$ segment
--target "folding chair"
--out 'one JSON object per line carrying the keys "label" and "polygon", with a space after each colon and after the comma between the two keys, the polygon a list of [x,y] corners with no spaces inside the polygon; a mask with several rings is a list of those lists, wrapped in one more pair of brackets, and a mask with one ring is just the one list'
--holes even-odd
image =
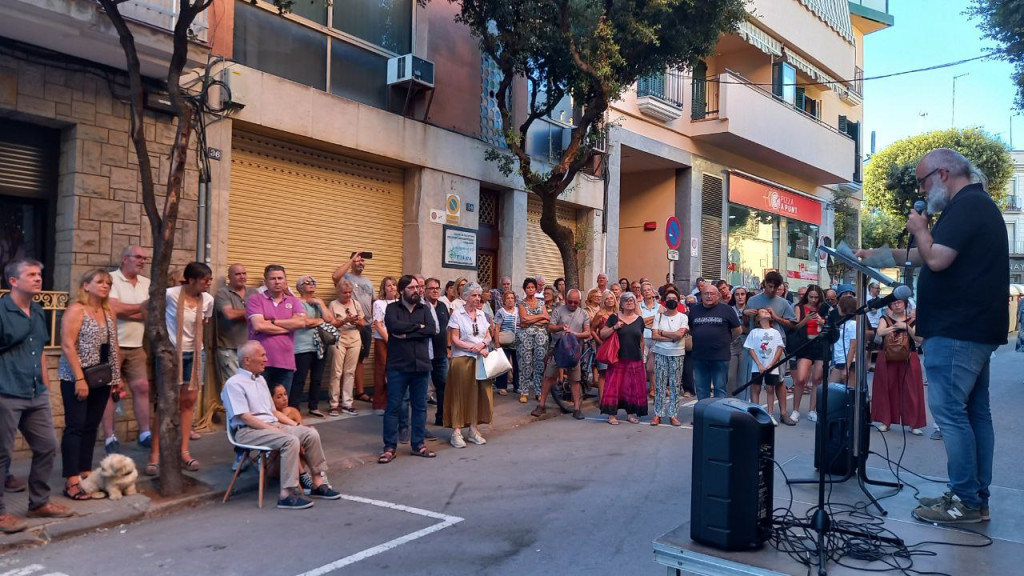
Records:
{"label": "folding chair", "polygon": [[[267,456],[276,450],[266,446],[250,445],[240,443],[235,440],[233,431],[231,426],[228,426],[226,432],[230,443],[237,448],[244,450],[243,460],[250,457],[250,452],[256,451],[259,474],[259,495],[258,504],[259,508],[263,508],[263,501],[265,484],[266,462]],[[238,477],[244,467],[245,466],[239,465],[236,470],[229,486],[223,498],[222,503],[226,503],[232,491]]]}

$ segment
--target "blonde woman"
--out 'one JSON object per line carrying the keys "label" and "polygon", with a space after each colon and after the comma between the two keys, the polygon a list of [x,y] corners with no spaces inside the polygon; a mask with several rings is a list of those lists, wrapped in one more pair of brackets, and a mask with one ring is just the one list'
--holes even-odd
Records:
{"label": "blonde woman", "polygon": [[361,344],[359,333],[366,324],[366,318],[358,300],[352,297],[352,283],[343,278],[338,281],[338,298],[327,305],[334,317],[334,327],[338,329],[338,343],[334,345],[334,353],[331,363],[331,375],[327,385],[330,397],[330,416],[340,416],[342,412],[351,416],[359,414],[354,405],[352,395],[352,388],[356,380],[356,368],[359,363],[359,351]]}
{"label": "blonde woman", "polygon": [[[95,269],[83,274],[79,286],[77,300],[66,309],[62,318],[61,339],[62,353],[58,367],[64,412],[65,427],[61,444],[62,467],[65,480],[64,496],[74,500],[86,500],[91,497],[80,488],[80,481],[91,472],[97,433],[108,400],[113,392],[121,390],[118,353],[116,319],[107,302],[113,278],[106,270]],[[85,376],[85,369],[104,363],[109,364],[112,381],[109,385],[90,387]]]}
{"label": "blonde woman", "polygon": [[373,303],[372,318],[372,335],[374,346],[374,391],[372,405],[376,415],[383,415],[386,407],[386,370],[388,334],[384,322],[385,312],[387,305],[397,300],[398,296],[397,282],[394,277],[386,276],[381,280],[377,297]]}

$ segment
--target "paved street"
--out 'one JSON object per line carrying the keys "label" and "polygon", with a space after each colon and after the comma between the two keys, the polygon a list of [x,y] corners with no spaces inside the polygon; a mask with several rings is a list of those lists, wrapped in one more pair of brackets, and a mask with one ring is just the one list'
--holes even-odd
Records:
{"label": "paved street", "polygon": [[[347,574],[543,574],[548,573],[661,574],[664,570],[653,562],[651,541],[688,520],[692,430],[630,424],[612,427],[597,419],[592,407],[583,423],[563,416],[490,434],[488,445],[457,450],[443,444],[436,460],[417,459],[400,452],[398,460],[385,466],[370,463],[331,474],[332,483],[348,498],[334,502],[319,501],[311,511],[283,512],[272,507],[277,482],[272,485],[267,508],[257,510],[255,492],[238,493],[226,504],[217,503],[12,554],[0,559],[0,574],[98,574],[326,574],[335,570]],[[981,527],[995,538],[1024,544],[1024,529],[1015,511],[999,505],[999,493],[1018,497],[1024,488],[1012,440],[1024,432],[1016,408],[1024,403],[1024,357],[1004,346],[994,362],[993,400],[999,437],[992,522]],[[791,475],[808,474],[814,428],[805,420],[795,428],[778,428],[776,455]],[[903,465],[919,474],[943,476],[945,460],[941,442],[907,435]],[[872,448],[898,460],[904,444],[902,432],[872,433]],[[909,521],[909,491],[884,502],[894,520]],[[510,397],[497,397],[503,411],[527,410]],[[883,477],[884,462],[874,456],[869,464],[872,477]],[[910,479],[926,493],[941,492],[941,485]],[[799,487],[797,500],[811,501],[814,489]],[[334,422],[320,425],[326,437]],[[939,554],[954,554],[950,548],[939,548]]]}

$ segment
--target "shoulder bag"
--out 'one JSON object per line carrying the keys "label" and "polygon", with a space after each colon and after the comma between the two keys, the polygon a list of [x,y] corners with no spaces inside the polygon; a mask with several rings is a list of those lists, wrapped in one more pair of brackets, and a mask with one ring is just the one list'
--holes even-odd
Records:
{"label": "shoulder bag", "polygon": [[99,350],[100,358],[99,363],[92,366],[82,368],[84,377],[89,389],[104,387],[112,385],[113,377],[112,367],[109,362],[110,354],[110,333],[105,310],[103,320],[107,342],[102,343]]}
{"label": "shoulder bag", "polygon": [[476,380],[490,380],[510,371],[512,367],[505,353],[500,347],[488,353],[486,357],[479,355],[476,358]]}
{"label": "shoulder bag", "polygon": [[[515,347],[516,333],[518,330],[518,309],[513,311],[512,316],[514,319],[514,327],[513,331],[499,331],[498,336],[498,342],[501,347]],[[502,314],[503,318],[509,314],[502,310]]]}
{"label": "shoulder bag", "polygon": [[620,344],[618,332],[614,331],[609,337],[604,340],[598,349],[596,357],[597,362],[611,366],[618,361],[619,357]]}
{"label": "shoulder bag", "polygon": [[904,362],[908,360],[910,356],[910,339],[907,331],[898,331],[894,330],[884,337],[882,347],[887,362]]}

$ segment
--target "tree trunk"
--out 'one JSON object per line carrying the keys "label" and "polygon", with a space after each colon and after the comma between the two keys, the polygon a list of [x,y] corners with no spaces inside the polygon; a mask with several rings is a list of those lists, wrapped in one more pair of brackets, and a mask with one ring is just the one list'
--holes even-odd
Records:
{"label": "tree trunk", "polygon": [[556,199],[561,190],[545,188],[535,190],[542,202],[542,212],[540,221],[541,229],[552,239],[559,250],[563,262],[564,276],[567,290],[573,288],[582,289],[579,283],[579,271],[574,235],[571,229],[557,222],[557,206]]}

